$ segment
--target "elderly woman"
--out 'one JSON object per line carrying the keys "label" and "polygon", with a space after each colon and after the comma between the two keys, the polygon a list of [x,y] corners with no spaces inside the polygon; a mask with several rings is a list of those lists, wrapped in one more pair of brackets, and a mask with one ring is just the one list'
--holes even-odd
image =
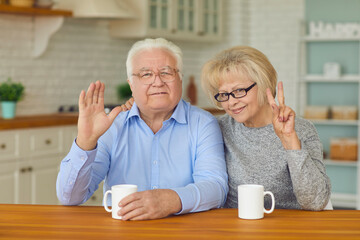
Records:
{"label": "elderly woman", "polygon": [[[323,159],[322,146],[315,128],[311,122],[295,116],[295,112],[289,107],[285,105],[283,86],[281,81],[278,85],[278,106],[274,99],[276,94],[277,76],[275,69],[264,54],[253,48],[245,46],[238,46],[223,51],[205,64],[202,70],[202,86],[216,106],[225,110],[226,114],[218,119],[224,137],[226,161],[229,178],[229,193],[224,207],[237,208],[237,186],[243,184],[259,184],[264,186],[266,190],[273,192],[275,196],[276,208],[315,210],[322,210],[327,205],[330,195],[330,182],[325,170]],[[269,208],[271,199],[265,199],[265,206]]]}
{"label": "elderly woman", "polygon": [[121,111],[121,107],[114,108],[107,116],[104,111],[104,82],[91,83],[86,93],[82,91],[79,98],[78,134],[69,153],[62,162],[57,181],[57,196],[63,204],[74,205],[83,203],[89,199],[104,178],[104,191],[109,190],[115,184],[136,184],[139,191],[126,197],[119,202],[120,209],[118,214],[124,220],[139,220],[161,218],[173,214],[179,214],[202,211],[222,206],[225,202],[228,189],[223,140],[217,120],[208,112],[192,106],[181,99],[182,91],[182,53],[179,47],[164,39],[148,39],[135,43],[128,53],[128,58],[126,63],[128,78],[135,102],[130,111]]}

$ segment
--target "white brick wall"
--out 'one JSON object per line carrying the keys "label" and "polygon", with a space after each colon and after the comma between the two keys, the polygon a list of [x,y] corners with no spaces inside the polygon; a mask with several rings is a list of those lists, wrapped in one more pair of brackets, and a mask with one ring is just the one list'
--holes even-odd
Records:
{"label": "white brick wall", "polygon": [[[90,20],[67,18],[61,29],[51,38],[48,48],[43,56],[35,59],[31,57],[33,36],[33,18],[26,16],[0,14],[0,81],[4,81],[9,75],[16,81],[21,81],[26,87],[26,97],[18,103],[17,115],[25,115],[49,113],[57,112],[58,105],[76,104],[81,89],[86,89],[89,83],[99,79],[105,82],[107,88],[105,102],[110,103],[116,102],[115,87],[118,83],[126,81],[125,62],[127,52],[134,41],[110,38],[107,31],[107,22],[103,20]],[[298,22],[303,16],[303,0],[225,0],[224,17],[224,40],[220,43],[203,44],[173,41],[183,49],[184,55],[184,90],[187,84],[189,75],[195,75],[197,83],[199,81],[201,67],[205,61],[221,50],[236,45],[251,45],[261,50],[270,58],[278,72],[280,80],[284,81],[285,85],[287,103],[293,107],[296,103],[296,87]],[[209,106],[209,102],[198,85],[200,106]]]}

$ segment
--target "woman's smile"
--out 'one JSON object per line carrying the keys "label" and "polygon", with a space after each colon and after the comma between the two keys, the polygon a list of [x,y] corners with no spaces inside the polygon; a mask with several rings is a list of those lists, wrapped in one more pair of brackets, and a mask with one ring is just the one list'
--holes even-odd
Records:
{"label": "woman's smile", "polygon": [[247,106],[243,106],[243,107],[232,109],[229,110],[234,114],[238,114],[242,112],[245,108]]}

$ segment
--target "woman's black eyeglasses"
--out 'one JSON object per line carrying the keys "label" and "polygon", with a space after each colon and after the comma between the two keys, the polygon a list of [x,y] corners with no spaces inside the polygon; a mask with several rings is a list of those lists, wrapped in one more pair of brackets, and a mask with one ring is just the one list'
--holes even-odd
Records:
{"label": "woman's black eyeglasses", "polygon": [[213,97],[219,102],[224,102],[229,100],[230,95],[234,98],[241,98],[246,96],[248,91],[250,91],[256,84],[257,83],[253,83],[252,85],[247,88],[240,88],[233,91],[229,93],[226,92],[222,93],[218,93]]}

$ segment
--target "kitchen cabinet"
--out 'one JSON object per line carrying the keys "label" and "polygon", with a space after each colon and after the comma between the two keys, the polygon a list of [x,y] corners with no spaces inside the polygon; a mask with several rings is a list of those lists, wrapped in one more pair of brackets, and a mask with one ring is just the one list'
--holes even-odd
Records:
{"label": "kitchen cabinet", "polygon": [[77,128],[75,124],[68,126],[46,127],[39,128],[27,129],[8,130],[0,131],[0,165],[0,188],[1,194],[0,199],[0,203],[40,204],[58,204],[56,193],[56,179],[61,161],[69,150],[70,146],[76,135]]}
{"label": "kitchen cabinet", "polygon": [[[300,40],[300,71],[299,78],[300,114],[304,114],[305,110],[309,106],[331,107],[336,106],[356,106],[358,112],[360,101],[360,37],[322,37],[306,35],[305,24],[303,25],[303,33]],[[329,158],[331,138],[350,137],[357,139],[357,143],[360,143],[360,127],[359,116],[357,112],[357,120],[315,119],[311,119],[316,127],[324,147],[326,171],[331,180],[332,186],[332,194],[331,199],[334,207],[360,208],[360,162],[358,157],[357,161],[335,160]],[[337,75],[327,76],[324,71],[326,69],[325,64],[334,63],[341,65],[341,74]],[[356,148],[357,152],[359,152],[359,147]]]}
{"label": "kitchen cabinet", "polygon": [[139,14],[136,18],[118,20],[109,22],[109,32],[112,37],[129,38],[162,37],[175,40],[201,41],[217,41],[221,40],[222,34],[222,28],[223,0],[136,0],[131,1],[133,10]]}
{"label": "kitchen cabinet", "polygon": [[0,198],[0,203],[4,203],[11,204],[16,202],[16,193],[17,193],[16,189],[17,175],[18,175],[16,163],[1,163],[0,161],[0,193],[1,191]]}

